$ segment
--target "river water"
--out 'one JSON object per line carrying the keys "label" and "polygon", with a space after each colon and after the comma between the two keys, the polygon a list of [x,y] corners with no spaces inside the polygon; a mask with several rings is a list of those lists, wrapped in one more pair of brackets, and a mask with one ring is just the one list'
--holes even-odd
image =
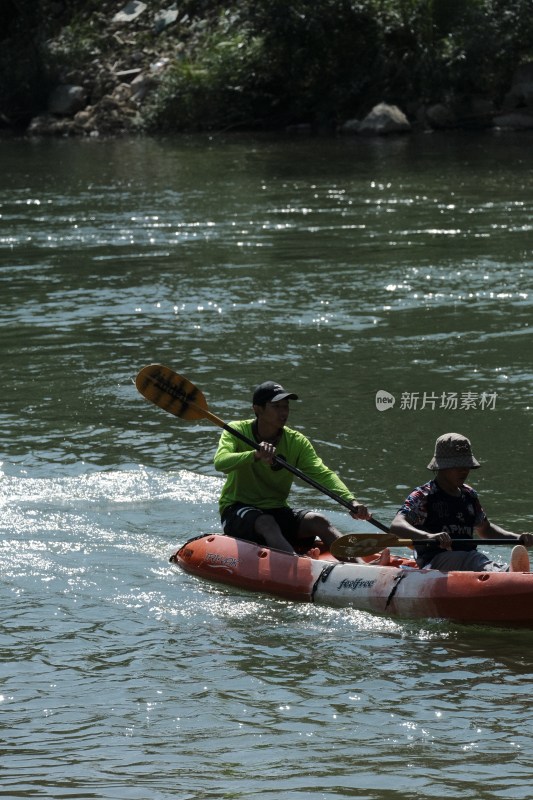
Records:
{"label": "river water", "polygon": [[[201,387],[212,411],[226,421],[249,416],[252,386],[268,378],[279,381],[302,398],[292,405],[291,424],[309,434],[323,458],[384,523],[389,523],[407,491],[425,479],[435,437],[449,430],[468,434],[483,468],[474,475],[483,504],[493,520],[517,531],[533,529],[530,478],[533,299],[533,172],[530,136],[492,133],[413,136],[387,140],[230,137],[95,141],[0,141],[1,442],[0,465],[0,796],[7,798],[97,798],[101,800],[265,800],[472,798],[484,800],[530,797],[532,776],[530,690],[533,668],[533,633],[431,621],[400,622],[354,611],[306,606],[203,583],[168,564],[169,553],[193,534],[218,530],[217,500],[222,481],[211,464],[220,431],[208,422],[185,423],[146,403],[131,383],[138,369],[152,361],[167,364]],[[292,502],[324,510],[344,532],[366,529],[309,486],[296,486]],[[487,548],[493,556],[508,557],[507,550]]]}

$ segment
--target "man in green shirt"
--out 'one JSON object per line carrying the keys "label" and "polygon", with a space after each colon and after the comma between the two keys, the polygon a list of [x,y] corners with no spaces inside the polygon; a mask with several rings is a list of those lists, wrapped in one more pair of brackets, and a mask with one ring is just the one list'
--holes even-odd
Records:
{"label": "man in green shirt", "polygon": [[249,445],[225,430],[222,434],[214,460],[215,468],[227,475],[220,499],[219,506],[224,533],[237,538],[249,540],[291,553],[312,548],[317,536],[328,549],[332,542],[341,535],[325,516],[315,512],[291,509],[287,500],[294,478],[294,474],[273,461],[275,455],[281,458],[353,505],[352,517],[356,519],[370,519],[370,514],[366,506],[359,504],[339,477],[322,462],[311,443],[303,434],[286,426],[289,414],[289,400],[299,399],[296,394],[288,392],[278,383],[269,380],[255,388],[252,401],[255,419],[230,423],[231,427],[258,443],[259,450],[250,449]]}

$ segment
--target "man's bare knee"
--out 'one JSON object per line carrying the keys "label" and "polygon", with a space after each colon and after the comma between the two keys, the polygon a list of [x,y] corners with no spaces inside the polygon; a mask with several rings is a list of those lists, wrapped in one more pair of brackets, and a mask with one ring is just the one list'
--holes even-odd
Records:
{"label": "man's bare knee", "polygon": [[304,517],[301,524],[301,530],[307,535],[316,535],[320,536],[322,532],[328,532],[331,528],[331,524],[328,519],[321,514],[314,512],[308,512]]}

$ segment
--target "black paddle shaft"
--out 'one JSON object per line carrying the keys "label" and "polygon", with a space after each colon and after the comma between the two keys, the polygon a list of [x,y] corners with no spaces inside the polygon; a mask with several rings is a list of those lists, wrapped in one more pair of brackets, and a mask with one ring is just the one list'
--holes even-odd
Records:
{"label": "black paddle shaft", "polygon": [[[328,496],[351,511],[355,508],[351,503],[340,496],[314,480],[289,463],[283,458],[276,455],[274,458],[274,462],[291,472],[302,480]],[[223,423],[223,428],[228,432],[237,438],[248,444],[258,451],[260,450],[260,445],[226,423]],[[370,518],[369,522],[373,525],[386,533],[390,532],[388,528],[377,520]]]}

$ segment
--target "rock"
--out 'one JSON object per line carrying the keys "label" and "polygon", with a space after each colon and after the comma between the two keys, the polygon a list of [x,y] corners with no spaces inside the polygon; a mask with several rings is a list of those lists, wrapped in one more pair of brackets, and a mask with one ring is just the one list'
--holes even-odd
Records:
{"label": "rock", "polygon": [[112,98],[120,105],[127,104],[130,99],[132,95],[132,89],[130,84],[126,83],[121,83],[114,88],[112,94]]}
{"label": "rock", "polygon": [[161,57],[154,62],[150,64],[150,69],[152,73],[159,73],[165,69],[168,65],[170,63],[170,59],[167,57]]}
{"label": "rock", "polygon": [[339,128],[339,132],[343,134],[356,134],[359,132],[360,122],[359,120],[354,118],[355,119],[350,119],[345,121]]}
{"label": "rock", "polygon": [[529,130],[533,129],[533,113],[525,111],[520,111],[516,111],[499,115],[494,117],[494,125],[498,128],[503,128],[515,130]]}
{"label": "rock", "polygon": [[425,111],[425,118],[430,127],[434,129],[469,128],[482,129],[492,127],[493,123],[494,107],[492,102],[480,97],[463,96],[452,100],[446,103],[438,103],[428,107]]}
{"label": "rock", "polygon": [[47,114],[33,119],[30,124],[27,133],[32,136],[75,136],[118,135],[138,132],[141,122],[139,114],[139,107],[132,84],[121,83],[114,87],[111,93],[106,94],[91,105],[87,105],[70,117]]}
{"label": "rock", "polygon": [[154,31],[156,35],[160,34],[163,30],[176,21],[178,14],[177,6],[175,2],[169,9],[157,12],[154,19]]}
{"label": "rock", "polygon": [[404,133],[411,130],[411,126],[405,115],[397,106],[384,103],[380,103],[374,107],[370,113],[363,119],[358,128],[358,133],[365,135],[385,135],[397,133]]}
{"label": "rock", "polygon": [[56,87],[52,92],[48,101],[48,112],[55,115],[62,116],[72,116],[86,105],[87,99],[87,93],[84,87],[74,85],[64,84]]}
{"label": "rock", "polygon": [[115,14],[112,20],[113,23],[130,22],[136,19],[147,8],[146,4],[137,0],[131,0],[123,9]]}
{"label": "rock", "polygon": [[72,120],[64,117],[60,119],[56,116],[45,114],[32,119],[27,130],[28,135],[33,136],[67,136],[74,132],[73,128],[75,124]]}
{"label": "rock", "polygon": [[87,106],[86,108],[76,113],[74,117],[74,122],[82,128],[87,128],[91,120],[93,113],[93,106]]}
{"label": "rock", "polygon": [[128,81],[132,82],[141,72],[141,68],[134,68],[128,69],[120,70],[114,73],[115,75],[123,81]]}
{"label": "rock", "polygon": [[156,80],[152,76],[141,73],[138,77],[133,80],[131,84],[131,99],[136,103],[140,105],[156,84]]}
{"label": "rock", "polygon": [[426,120],[431,127],[437,129],[442,129],[454,127],[455,123],[455,117],[449,106],[442,103],[438,103],[428,107],[425,112]]}

